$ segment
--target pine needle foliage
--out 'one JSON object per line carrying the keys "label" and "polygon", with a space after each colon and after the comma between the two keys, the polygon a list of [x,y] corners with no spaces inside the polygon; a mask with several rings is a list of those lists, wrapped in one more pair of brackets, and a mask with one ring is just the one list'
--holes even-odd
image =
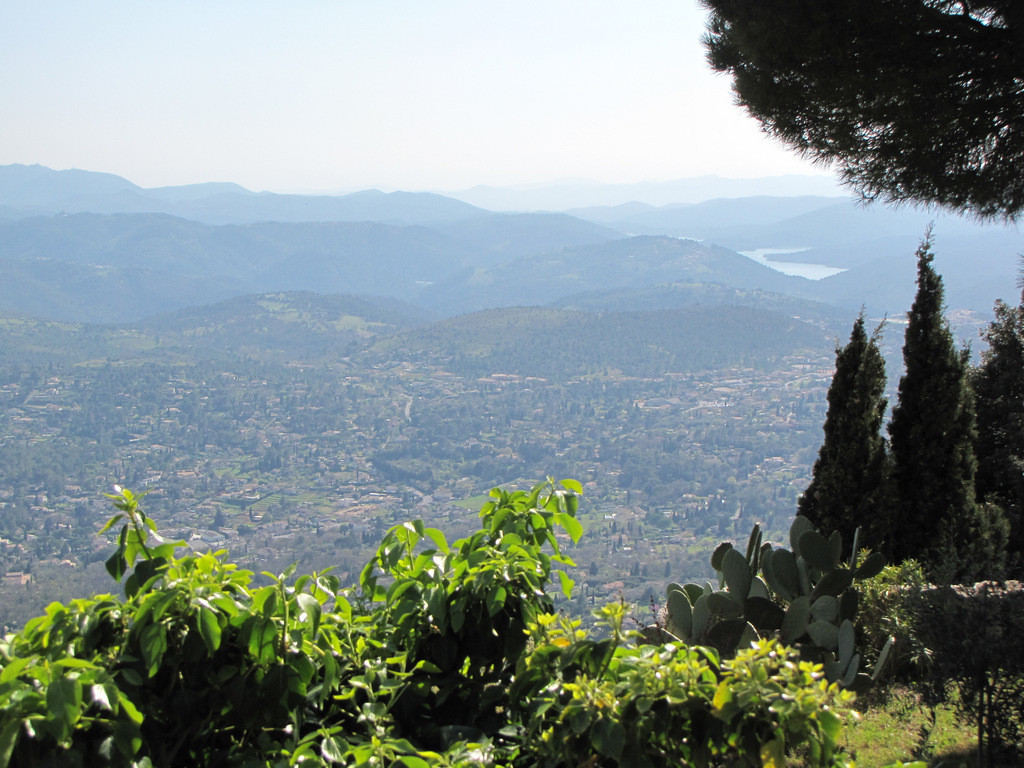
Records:
{"label": "pine needle foliage", "polygon": [[1024,5],[1018,0],[900,0],[701,0],[711,13],[705,42],[713,69],[732,74],[737,101],[770,133],[814,160],[837,164],[843,179],[868,199],[936,204],[986,217],[1013,218],[1024,209],[1024,52]]}

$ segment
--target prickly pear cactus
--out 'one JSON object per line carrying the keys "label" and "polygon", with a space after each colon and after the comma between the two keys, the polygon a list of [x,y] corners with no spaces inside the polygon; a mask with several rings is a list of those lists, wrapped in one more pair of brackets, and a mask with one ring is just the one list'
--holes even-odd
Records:
{"label": "prickly pear cactus", "polygon": [[[854,582],[877,575],[887,562],[880,553],[872,553],[857,567],[858,531],[848,561],[842,561],[843,543],[838,532],[826,537],[815,530],[807,518],[797,516],[790,530],[790,550],[764,543],[760,527],[755,524],[744,554],[727,542],[720,545],[712,556],[712,565],[719,575],[719,586],[671,583],[667,587],[666,622],[660,633],[646,633],[648,639],[679,640],[692,644],[712,646],[726,657],[759,638],[775,636],[799,649],[803,658],[822,664],[828,679],[855,691],[871,685],[872,677],[860,671],[860,654],[856,652],[854,623],[859,602]],[[881,653],[876,669],[880,671],[891,646],[891,639]]]}

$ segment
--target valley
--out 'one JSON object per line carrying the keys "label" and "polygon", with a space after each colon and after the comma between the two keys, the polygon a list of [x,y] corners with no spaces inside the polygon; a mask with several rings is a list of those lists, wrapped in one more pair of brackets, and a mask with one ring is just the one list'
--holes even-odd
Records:
{"label": "valley", "polygon": [[[586,492],[580,516],[588,535],[571,550],[580,603],[620,594],[640,610],[662,594],[665,582],[706,578],[706,554],[720,539],[743,537],[756,521],[777,537],[786,530],[817,453],[836,347],[862,306],[876,322],[890,315],[883,346],[890,365],[890,390],[898,379],[901,316],[913,292],[913,245],[924,230],[919,212],[866,211],[836,197],[738,198],[657,207],[643,203],[555,212],[493,212],[435,194],[368,192],[334,198],[255,194],[227,184],[145,190],[108,175],[11,166],[0,168],[0,555],[0,626],[17,626],[51,600],[107,588],[101,560],[109,545],[94,535],[108,509],[103,493],[118,484],[147,494],[143,505],[167,535],[204,550],[225,548],[253,570],[334,567],[349,581],[390,524],[418,516],[456,536],[469,529],[490,487],[527,487],[547,476],[578,478]],[[944,220],[950,246],[950,314],[962,339],[975,339],[996,297],[1013,297],[1015,232]],[[842,268],[841,273],[817,281],[786,275],[730,249],[806,248],[782,258]],[[970,260],[958,249],[971,240]]]}
{"label": "valley", "polygon": [[[455,534],[471,526],[482,496],[493,486],[527,486],[548,475],[578,478],[587,491],[581,517],[588,534],[572,552],[587,596],[622,594],[639,605],[660,593],[666,580],[704,577],[709,542],[743,533],[757,520],[782,533],[808,477],[818,442],[832,362],[829,340],[821,327],[805,324],[786,334],[790,318],[756,313],[736,318],[731,341],[725,321],[710,309],[671,328],[673,337],[627,333],[615,343],[624,349],[645,336],[651,343],[610,367],[605,326],[554,327],[560,348],[505,312],[470,315],[465,324],[434,324],[399,332],[366,321],[358,341],[312,322],[314,315],[354,318],[355,302],[303,294],[276,294],[252,302],[249,316],[233,307],[234,339],[264,334],[260,353],[237,354],[230,342],[199,347],[191,340],[214,335],[222,307],[192,313],[188,327],[113,328],[92,342],[109,356],[85,358],[71,328],[50,331],[47,364],[5,363],[0,392],[0,571],[31,574],[29,585],[5,585],[0,624],[14,625],[54,597],[100,584],[106,541],[94,535],[109,506],[100,493],[116,483],[147,494],[144,505],[166,534],[200,549],[225,549],[254,570],[279,569],[296,560],[306,569],[334,566],[350,580],[388,526],[416,516]],[[722,329],[713,358],[683,354],[708,332],[708,320]],[[753,325],[775,341],[742,343]],[[535,344],[525,344],[513,319],[526,326]],[[33,335],[24,331],[19,343],[30,348]],[[480,348],[480,336],[494,346],[494,353]]]}

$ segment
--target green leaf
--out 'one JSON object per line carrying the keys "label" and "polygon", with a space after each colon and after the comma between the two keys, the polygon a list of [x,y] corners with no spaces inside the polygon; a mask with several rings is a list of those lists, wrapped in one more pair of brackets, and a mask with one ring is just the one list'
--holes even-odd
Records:
{"label": "green leaf", "polygon": [[346,598],[341,595],[336,595],[335,598],[334,612],[337,613],[345,624],[349,624],[352,620],[353,610],[351,604]]}
{"label": "green leaf", "polygon": [[128,564],[124,554],[125,551],[123,547],[119,547],[105,562],[106,570],[115,581],[120,581],[127,570]]}
{"label": "green leaf", "polygon": [[116,671],[117,675],[125,680],[125,682],[132,686],[139,687],[143,685],[144,683],[143,679],[136,670],[129,667],[124,667]]}
{"label": "green leaf", "polygon": [[106,688],[100,684],[95,684],[90,687],[90,696],[93,702],[97,704],[101,709],[112,712],[113,708],[110,702]]}
{"label": "green leaf", "polygon": [[425,528],[423,534],[431,539],[439,550],[446,554],[450,552],[450,547],[443,533],[438,528]]}
{"label": "green leaf", "polygon": [[54,662],[54,665],[65,668],[82,669],[95,669],[97,665],[87,660],[69,656],[65,656],[58,659]]}
{"label": "green leaf", "polygon": [[265,586],[256,592],[253,596],[251,609],[253,613],[261,613],[265,616],[274,616],[277,607],[278,589],[274,586]]}
{"label": "green leaf", "polygon": [[732,681],[727,680],[723,680],[718,686],[712,702],[713,709],[720,711],[733,699]]}
{"label": "green leaf", "polygon": [[29,665],[32,657],[24,656],[15,658],[0,671],[0,683],[7,683],[17,678],[23,669]]}
{"label": "green leaf", "polygon": [[707,595],[701,595],[694,604],[692,615],[692,639],[699,642],[703,637],[707,630],[711,614]]}
{"label": "green leaf", "polygon": [[130,721],[136,725],[140,725],[143,720],[143,715],[129,698],[123,694],[119,694],[119,705],[121,712],[127,715]]}
{"label": "green leaf", "polygon": [[785,751],[785,743],[783,739],[779,738],[767,742],[762,745],[760,755],[762,768],[786,768],[787,762]]}
{"label": "green leaf", "polygon": [[609,718],[602,718],[591,728],[591,742],[594,748],[601,754],[613,760],[619,760],[624,747],[626,734],[623,725],[616,720]]}
{"label": "green leaf", "polygon": [[198,629],[210,656],[216,652],[220,645],[222,632],[216,612],[210,608],[202,607],[198,611]]}
{"label": "green leaf", "polygon": [[[142,747],[142,740],[136,723],[127,723],[123,721],[114,721],[112,728],[112,734],[114,742],[121,754],[130,759],[134,757]],[[131,765],[136,765],[140,768],[144,768],[146,757],[136,762],[132,760]]]}
{"label": "green leaf", "polygon": [[140,640],[141,649],[144,661],[148,669],[148,676],[151,677],[155,675],[161,663],[167,648],[166,630],[162,624],[151,624],[143,630]]}
{"label": "green leaf", "polygon": [[895,643],[895,638],[891,635],[887,640],[878,656],[875,666],[871,674],[871,681],[877,681],[883,670],[893,647]]}
{"label": "green leaf", "polygon": [[575,515],[578,511],[579,501],[579,496],[574,494],[570,494],[565,497],[565,504],[567,512],[571,515]]}
{"label": "green leaf", "polygon": [[[721,620],[710,627],[706,635],[707,643],[721,652],[724,658],[734,656],[736,650],[745,639],[748,623],[742,618],[732,618]],[[756,638],[756,631],[751,631],[752,638]]]}
{"label": "green leaf", "polygon": [[572,491],[578,495],[583,495],[583,489],[581,484],[577,480],[571,479],[564,479],[559,483],[565,488]]}
{"label": "green leaf", "polygon": [[733,596],[728,592],[724,590],[719,590],[706,597],[711,614],[721,618],[736,618],[742,615],[743,611],[743,606],[742,599]]}
{"label": "green leaf", "polygon": [[456,599],[451,605],[449,611],[449,619],[452,631],[457,633],[460,632],[465,621],[465,603],[464,599]]}
{"label": "green leaf", "polygon": [[107,522],[98,532],[98,534],[103,534],[124,517],[119,514],[111,517]]}
{"label": "green leaf", "polygon": [[276,642],[277,634],[275,624],[270,620],[263,617],[256,617],[249,639],[248,645],[250,654],[257,659],[257,663],[266,665],[273,662],[276,657]]}
{"label": "green leaf", "polygon": [[46,703],[51,717],[58,718],[68,734],[74,725],[80,719],[82,707],[82,694],[81,685],[75,680],[68,678],[58,678],[50,683],[46,691]]}
{"label": "green leaf", "polygon": [[564,513],[559,516],[559,522],[565,529],[574,543],[578,543],[583,534],[583,528],[579,521],[570,515]]}
{"label": "green leaf", "polygon": [[572,591],[575,583],[564,570],[560,570],[558,571],[561,584],[561,588],[563,593],[567,599],[571,599]]}
{"label": "green leaf", "polygon": [[855,629],[853,624],[850,620],[845,620],[839,625],[838,641],[838,657],[841,664],[848,665],[853,657],[855,650]]}
{"label": "green leaf", "polygon": [[9,766],[11,757],[15,746],[16,746],[22,723],[21,719],[17,717],[10,717],[0,730],[0,768],[6,768]]}
{"label": "green leaf", "polygon": [[761,632],[768,632],[780,629],[785,618],[785,611],[778,605],[766,597],[756,596],[751,596],[744,602],[744,615],[755,628]]}
{"label": "green leaf", "polygon": [[333,764],[344,762],[346,749],[342,747],[342,745],[333,735],[328,735],[322,740],[320,748],[321,756],[328,762]]}
{"label": "green leaf", "polygon": [[315,637],[319,629],[322,612],[322,607],[319,601],[309,593],[300,593],[296,598],[297,603],[301,611],[309,622],[311,627],[311,634]]}

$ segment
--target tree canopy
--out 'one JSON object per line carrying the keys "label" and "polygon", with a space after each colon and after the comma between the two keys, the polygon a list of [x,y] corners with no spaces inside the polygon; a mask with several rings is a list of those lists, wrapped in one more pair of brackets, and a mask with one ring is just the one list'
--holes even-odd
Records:
{"label": "tree canopy", "polygon": [[918,558],[932,579],[950,583],[1001,575],[1006,543],[1006,521],[997,508],[981,507],[975,503],[976,443],[977,438],[974,399],[969,383],[968,350],[957,350],[944,311],[944,292],[941,278],[934,268],[930,239],[918,247],[918,291],[908,317],[903,350],[905,373],[901,378],[889,428],[898,519],[892,521],[887,553],[895,560]]}
{"label": "tree canopy", "polygon": [[879,329],[868,337],[863,311],[855,321],[848,345],[836,350],[836,369],[828,394],[829,406],[824,426],[824,440],[813,468],[813,479],[798,503],[798,514],[805,516],[820,529],[839,532],[847,541],[852,541],[857,527],[864,528],[869,541],[884,542],[888,536],[886,491],[887,457],[885,442],[880,431],[887,405],[885,363],[878,345]]}
{"label": "tree canopy", "polygon": [[831,0],[701,0],[711,12],[705,42],[712,68],[732,75],[738,102],[749,110],[765,130],[814,160],[837,163],[844,181],[868,199],[936,204],[986,217],[1015,218],[1024,208],[1024,59],[1024,5],[1016,0]]}
{"label": "tree canopy", "polygon": [[998,504],[1006,514],[1010,527],[1010,552],[1014,555],[1011,574],[1019,578],[1024,572],[1024,451],[1024,295],[1021,304],[1015,307],[1001,301],[996,302],[995,318],[983,335],[989,348],[982,352],[982,363],[973,371],[972,382],[975,394],[978,429],[976,490],[978,501]]}

